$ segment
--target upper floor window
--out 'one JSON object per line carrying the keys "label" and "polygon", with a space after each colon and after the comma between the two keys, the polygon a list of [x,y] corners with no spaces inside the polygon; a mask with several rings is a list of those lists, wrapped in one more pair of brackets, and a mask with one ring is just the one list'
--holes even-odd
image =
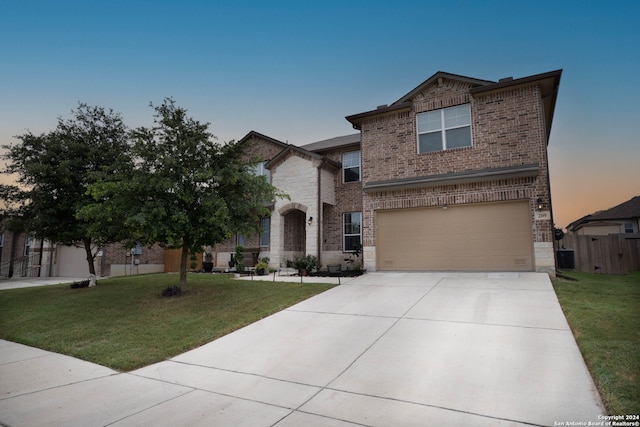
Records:
{"label": "upper floor window", "polygon": [[471,146],[470,105],[465,104],[452,107],[417,114],[418,153],[423,153],[463,147]]}
{"label": "upper floor window", "polygon": [[261,176],[265,176],[268,182],[271,182],[270,176],[270,172],[269,170],[265,168],[266,161],[261,161],[263,162],[259,162],[255,165],[253,170],[255,175]]}
{"label": "upper floor window", "polygon": [[343,183],[360,181],[360,169],[361,165],[360,156],[360,151],[354,151],[352,152],[348,152],[343,154],[343,159],[342,163],[343,167]]}
{"label": "upper floor window", "polygon": [[629,223],[624,223],[624,233],[633,233],[634,231],[633,227],[633,223]]}

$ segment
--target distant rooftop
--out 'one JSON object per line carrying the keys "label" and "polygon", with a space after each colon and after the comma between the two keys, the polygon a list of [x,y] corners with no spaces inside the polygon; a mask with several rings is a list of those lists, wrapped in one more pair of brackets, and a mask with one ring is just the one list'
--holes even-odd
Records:
{"label": "distant rooftop", "polygon": [[589,215],[587,215],[573,222],[567,226],[567,230],[576,230],[587,223],[601,223],[607,221],[628,219],[640,217],[640,196],[636,196],[631,199],[623,203],[606,210],[601,210]]}
{"label": "distant rooftop", "polygon": [[636,217],[640,217],[640,196],[637,196],[621,204],[604,211],[600,211],[589,216],[588,218],[590,221],[601,220],[626,219]]}

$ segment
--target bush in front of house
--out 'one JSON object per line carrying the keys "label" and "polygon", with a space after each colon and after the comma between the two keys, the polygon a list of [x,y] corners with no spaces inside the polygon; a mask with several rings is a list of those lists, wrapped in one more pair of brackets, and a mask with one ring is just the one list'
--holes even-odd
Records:
{"label": "bush in front of house", "polygon": [[82,281],[80,281],[74,282],[70,284],[70,288],[75,289],[80,288],[84,288],[89,287],[90,280],[84,280]]}
{"label": "bush in front of house", "polygon": [[179,287],[174,285],[166,288],[162,291],[162,296],[165,297],[170,297],[177,296],[181,295],[181,291]]}

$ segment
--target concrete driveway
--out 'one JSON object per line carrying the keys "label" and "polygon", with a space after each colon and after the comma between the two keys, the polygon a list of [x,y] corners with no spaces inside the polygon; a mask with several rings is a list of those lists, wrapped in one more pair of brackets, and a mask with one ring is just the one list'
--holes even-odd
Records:
{"label": "concrete driveway", "polygon": [[547,274],[534,273],[369,273],[199,348],[163,362],[128,373],[120,373],[82,361],[0,340],[0,425],[23,426],[51,425],[106,426],[164,425],[169,426],[426,426],[481,426],[560,425],[556,423],[597,421],[604,409],[558,303]]}

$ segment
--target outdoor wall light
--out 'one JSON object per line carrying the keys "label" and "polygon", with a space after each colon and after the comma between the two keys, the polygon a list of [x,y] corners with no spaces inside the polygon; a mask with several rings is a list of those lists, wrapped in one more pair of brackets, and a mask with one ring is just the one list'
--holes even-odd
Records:
{"label": "outdoor wall light", "polygon": [[537,208],[538,210],[542,210],[544,206],[543,204],[543,200],[540,198],[538,198],[536,202]]}
{"label": "outdoor wall light", "polygon": [[308,225],[311,225],[313,220],[313,217],[309,217],[308,221],[307,222]]}

